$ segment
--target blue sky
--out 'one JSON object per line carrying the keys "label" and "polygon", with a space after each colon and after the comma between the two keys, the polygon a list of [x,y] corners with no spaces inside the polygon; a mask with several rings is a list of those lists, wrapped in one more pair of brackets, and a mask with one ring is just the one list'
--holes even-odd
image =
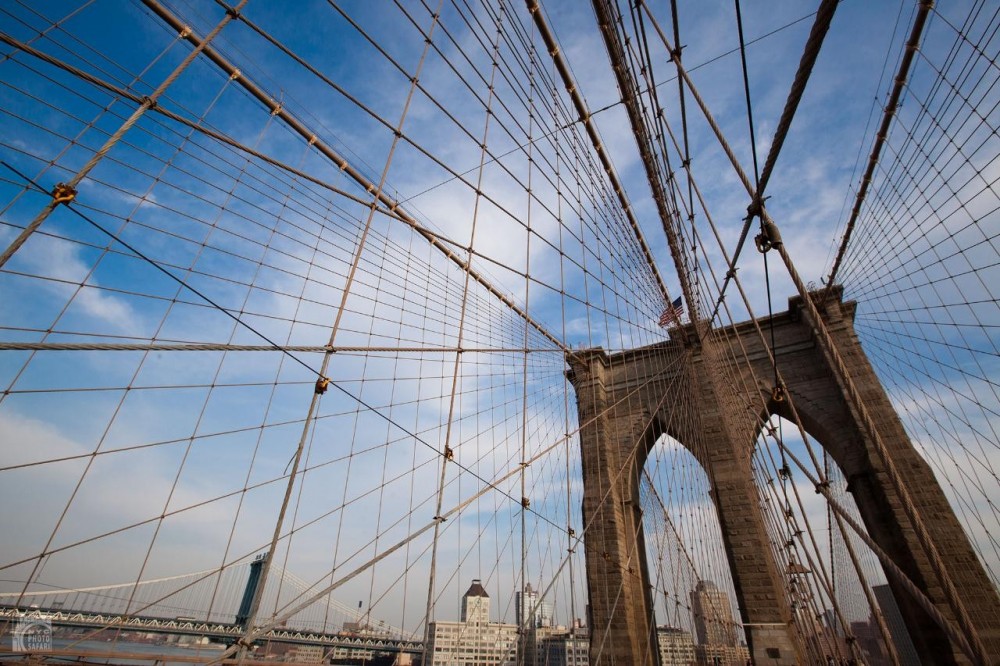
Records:
{"label": "blue sky", "polygon": [[[368,179],[378,184],[392,151],[383,192],[566,346],[633,347],[665,339],[656,322],[664,302],[638,256],[601,176],[576,187],[574,173],[596,173],[589,143],[550,129],[576,119],[551,111],[551,100],[570,106],[543,48],[534,82],[517,69],[528,57],[517,36],[539,40],[522,5],[510,3],[500,68],[490,67],[491,16],[479,6],[469,22],[446,2],[429,51],[421,60],[431,12],[422,4],[342,3],[343,13],[321,2],[282,7],[250,1],[244,14],[323,74],[315,77],[238,20],[225,28],[216,45],[237,67]],[[117,244],[62,207],[0,273],[4,341],[149,341],[327,345],[369,208],[339,193],[365,198],[365,191],[202,57],[170,87],[158,104],[309,175],[321,185],[268,164],[150,111],[79,187],[78,209],[240,319],[239,324]],[[447,440],[464,470],[450,469],[442,506],[454,506],[521,462],[553,446],[524,475],[535,512],[525,523],[531,566],[526,574],[536,588],[548,586],[566,551],[553,526],[580,524],[574,406],[560,350],[478,285],[421,236],[380,210],[374,216],[333,343],[390,350],[337,352],[327,373],[337,386],[324,396],[307,440],[305,480],[294,488],[292,525],[303,526],[290,541],[288,568],[309,582],[363,561],[432,520],[441,452]],[[322,354],[244,352],[4,352],[0,356],[0,380],[13,391],[0,403],[6,466],[70,455],[71,461],[3,471],[5,502],[26,502],[4,527],[25,536],[4,545],[0,561],[13,562],[37,554],[52,531],[91,452],[156,445],[97,456],[52,543],[63,546],[149,518],[153,522],[50,557],[42,577],[70,587],[200,570],[259,552],[269,539]],[[805,280],[817,282],[827,273],[913,9],[910,3],[842,2],[775,171],[767,203]],[[71,176],[135,107],[3,47],[0,149],[4,160],[48,187]],[[89,5],[34,46],[119,86],[147,96],[190,50],[138,3]],[[672,298],[680,289],[590,6],[565,1],[542,3],[612,158]],[[440,543],[442,618],[452,618],[469,579],[481,576],[503,600],[520,578],[520,479],[514,475],[445,524]],[[733,10],[729,3],[682,3],[680,17],[685,64],[746,170],[752,161]],[[747,1],[742,8],[745,28],[747,51],[758,155],[765,156],[811,21],[812,4]],[[424,537],[343,590],[344,600],[387,597],[380,608],[389,622],[416,631],[425,609],[429,538]],[[689,99],[692,167],[728,251],[732,251],[749,199]],[[0,190],[5,246],[48,200],[4,170]],[[738,270],[756,314],[767,313],[762,257],[748,246]],[[213,3],[167,3],[201,36],[223,16]],[[927,383],[893,359],[894,341],[874,364],[907,390]],[[571,595],[581,615],[579,558],[574,591],[564,570],[551,592],[565,624]],[[27,41],[48,21],[11,8],[4,32]],[[774,310],[782,311],[793,289],[776,259],[770,265]],[[675,84],[660,49],[655,49],[667,116],[676,119]],[[943,470],[958,466],[927,429],[917,430],[918,445],[944,455]],[[991,370],[989,330],[965,356]],[[699,230],[717,276],[723,263],[699,210]],[[392,352],[400,347],[451,347],[509,350],[470,352]],[[996,461],[995,437],[989,425],[983,458]],[[984,497],[996,497],[997,487],[986,463]],[[31,571],[24,563],[1,572],[12,580]],[[156,535],[155,517],[178,508]],[[535,117],[523,104],[534,83]],[[747,312],[732,293],[733,320]],[[406,103],[417,69],[421,86]],[[61,9],[35,6],[50,19]],[[405,140],[393,141],[401,117]],[[407,570],[404,584],[386,582]]]}

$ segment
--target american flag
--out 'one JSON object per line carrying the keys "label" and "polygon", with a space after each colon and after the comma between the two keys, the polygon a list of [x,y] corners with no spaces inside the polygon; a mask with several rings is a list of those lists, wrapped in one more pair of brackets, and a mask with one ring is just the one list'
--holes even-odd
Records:
{"label": "american flag", "polygon": [[663,311],[659,319],[659,326],[664,327],[673,322],[680,324],[680,318],[684,312],[684,305],[680,296],[669,305]]}

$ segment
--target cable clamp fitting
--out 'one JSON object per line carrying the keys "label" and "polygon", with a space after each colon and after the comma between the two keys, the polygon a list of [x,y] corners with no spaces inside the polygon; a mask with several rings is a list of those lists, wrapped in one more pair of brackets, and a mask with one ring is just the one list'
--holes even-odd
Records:
{"label": "cable clamp fitting", "polygon": [[315,395],[321,395],[325,394],[328,388],[330,383],[330,379],[325,377],[321,377],[316,380],[315,389]]}
{"label": "cable clamp fitting", "polygon": [[524,497],[521,498],[521,503],[522,507],[526,509],[530,507],[530,499],[527,497],[522,496]]}
{"label": "cable clamp fitting", "polygon": [[454,451],[451,447],[446,444],[444,451],[444,456],[446,460],[453,460],[454,456]]}
{"label": "cable clamp fitting", "polygon": [[772,400],[777,403],[785,402],[786,397],[786,392],[782,384],[778,384],[773,387],[771,394]]}
{"label": "cable clamp fitting", "polygon": [[760,226],[760,233],[754,237],[754,242],[757,246],[757,251],[763,254],[772,248],[781,245],[781,232],[778,231],[778,226],[773,222],[763,222]]}
{"label": "cable clamp fitting", "polygon": [[77,191],[67,184],[59,183],[54,186],[52,193],[53,203],[58,204],[67,204],[75,199]]}
{"label": "cable clamp fitting", "polygon": [[761,231],[755,238],[755,243],[757,248],[760,253],[765,253],[774,247],[782,246],[782,241],[780,233],[773,221],[762,222]]}
{"label": "cable clamp fitting", "polygon": [[755,194],[747,208],[747,217],[744,219],[751,220],[755,217],[763,218],[763,214],[764,202],[771,197],[770,196],[760,197],[759,194]]}

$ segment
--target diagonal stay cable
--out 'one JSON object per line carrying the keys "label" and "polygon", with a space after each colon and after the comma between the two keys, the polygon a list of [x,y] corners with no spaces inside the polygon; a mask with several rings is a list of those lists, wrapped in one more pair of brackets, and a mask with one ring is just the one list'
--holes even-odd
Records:
{"label": "diagonal stay cable", "polygon": [[869,188],[892,122],[900,103],[900,98],[905,87],[913,57],[918,48],[927,17],[934,4],[932,0],[922,0],[913,24],[888,102],[885,107],[883,116],[861,184],[834,263],[826,282],[827,287],[823,295],[824,302],[829,296],[835,279],[842,263],[856,223]]}
{"label": "diagonal stay cable", "polygon": [[[102,233],[110,237],[174,281],[204,300],[213,307],[266,342],[277,351],[287,356],[312,374],[320,378],[320,372],[309,364],[274,341],[194,287],[190,285],[125,241],[118,237],[95,220],[68,204],[63,204],[72,212]],[[328,384],[367,410],[387,421],[391,425],[441,456],[446,455],[430,443],[395,420],[385,414],[378,408],[331,380]],[[514,497],[471,469],[454,460],[451,462],[476,479],[497,491],[519,506],[522,499]],[[0,159],[0,164],[16,174],[40,193],[49,194],[43,187],[6,162]],[[565,528],[532,509],[528,510],[540,519],[560,529]]]}
{"label": "diagonal stay cable", "polygon": [[[670,205],[668,194],[657,163],[652,138],[642,119],[641,103],[638,97],[639,85],[626,63],[625,45],[617,30],[618,18],[617,10],[606,0],[594,0],[593,4],[609,59],[625,104],[631,127],[642,160],[649,185],[676,270],[682,293],[693,321],[698,320],[698,299],[692,288],[689,272],[677,232],[679,222],[676,218],[675,208]],[[681,327],[682,335],[686,337],[687,333]]]}
{"label": "diagonal stay cable", "polygon": [[[487,162],[492,163],[524,149],[531,143],[536,143],[571,127],[577,124],[585,124],[593,118],[605,112],[623,105],[625,100],[619,99],[598,108],[590,110],[588,115],[571,120],[545,134],[539,135],[529,142],[519,144],[508,150],[497,154]],[[775,35],[815,15],[815,11],[802,16],[746,42],[744,46],[750,46]],[[726,51],[701,62],[696,65],[687,68],[687,72],[693,72],[740,51],[738,47]],[[453,175],[424,190],[408,197],[399,203],[404,204],[457,179]],[[671,76],[657,83],[656,89],[675,80],[683,87],[683,79],[677,76]],[[473,172],[478,168],[474,166],[458,174],[465,177]],[[642,89],[639,94],[644,95],[649,93],[649,89]],[[686,115],[684,110],[685,106],[682,99],[682,115]]]}
{"label": "diagonal stay cable", "polygon": [[[238,69],[221,54],[211,46],[205,45],[200,52],[229,76],[236,76],[237,83],[294,131],[308,141],[325,157],[330,160],[347,175],[368,192],[375,193],[377,186],[341,156],[297,118],[287,111],[282,105],[246,76],[241,74]],[[407,212],[402,209],[399,202],[383,192],[378,192],[377,202],[385,205],[401,220],[410,226],[463,270],[468,270],[461,258],[453,251],[445,247],[434,237],[424,232],[420,224]],[[569,348],[508,296],[476,271],[470,271],[470,276],[557,346],[568,352]],[[156,0],[141,0],[144,4],[172,28],[184,31],[185,27],[178,19]],[[204,40],[189,30],[184,38],[198,49]]]}
{"label": "diagonal stay cable", "polygon": [[527,9],[531,15],[558,72],[573,102],[579,118],[583,123],[587,133],[623,210],[645,258],[654,276],[662,296],[666,302],[670,302],[667,290],[637,221],[623,185],[619,180],[615,169],[605,149],[592,118],[592,114],[589,110],[581,94],[539,5],[537,0],[526,0]]}

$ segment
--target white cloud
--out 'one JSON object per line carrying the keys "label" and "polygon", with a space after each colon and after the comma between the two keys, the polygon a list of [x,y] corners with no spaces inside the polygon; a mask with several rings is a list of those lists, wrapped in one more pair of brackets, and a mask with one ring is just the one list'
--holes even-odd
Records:
{"label": "white cloud", "polygon": [[[129,334],[139,330],[138,314],[123,297],[102,289],[92,274],[94,266],[83,261],[81,247],[69,241],[47,236],[36,235],[16,253],[12,267],[43,279],[41,288],[52,296],[69,299],[67,315],[82,315],[90,320],[90,327],[94,325],[94,320],[118,333]],[[76,283],[83,283],[81,287],[75,287]]]}

